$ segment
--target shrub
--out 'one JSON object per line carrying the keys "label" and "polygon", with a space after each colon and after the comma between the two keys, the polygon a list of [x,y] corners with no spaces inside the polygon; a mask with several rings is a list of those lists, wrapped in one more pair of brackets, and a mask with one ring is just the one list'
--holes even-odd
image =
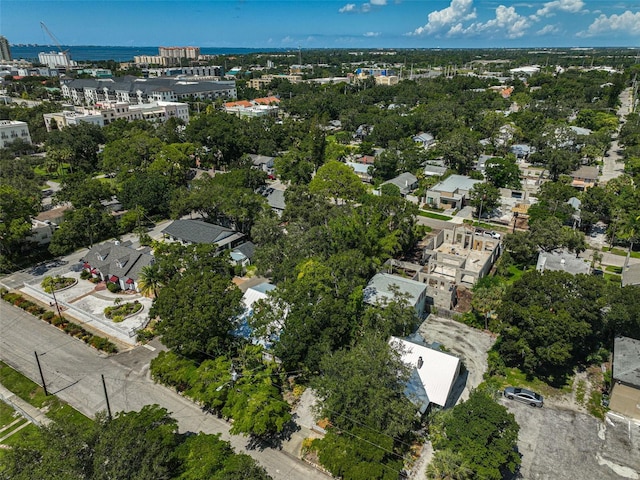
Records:
{"label": "shrub", "polygon": [[121,321],[126,317],[139,311],[144,307],[137,301],[133,302],[128,302],[120,305],[105,307],[104,312],[105,316],[112,319],[117,322],[116,317],[122,317]]}
{"label": "shrub", "polygon": [[60,290],[74,284],[75,280],[71,277],[55,276],[57,277],[46,276],[41,283],[42,287],[45,292],[50,293],[54,291]]}
{"label": "shrub", "polygon": [[1,288],[0,289],[0,297],[3,298],[4,298],[4,297],[8,292],[9,291],[5,288],[3,287]]}
{"label": "shrub", "polygon": [[94,335],[89,340],[90,345],[99,350],[101,350],[107,353],[117,353],[118,351],[117,346],[105,338]]}
{"label": "shrub", "polygon": [[19,294],[15,293],[8,293],[3,296],[3,298],[4,300],[10,303],[15,304],[16,300],[17,300],[22,297]]}
{"label": "shrub", "polygon": [[60,316],[54,316],[51,320],[51,324],[57,327],[63,326],[67,321],[64,317]]}
{"label": "shrub", "polygon": [[137,341],[141,343],[144,343],[149,341],[156,337],[156,333],[153,330],[149,329],[142,329],[144,330],[139,330],[137,333]]}
{"label": "shrub", "polygon": [[112,293],[116,293],[121,291],[121,289],[119,285],[114,283],[108,282],[107,285],[107,289]]}
{"label": "shrub", "polygon": [[124,320],[124,316],[120,315],[114,315],[112,319],[113,322],[115,323],[119,323],[123,321]]}
{"label": "shrub", "polygon": [[92,276],[92,274],[87,270],[83,270],[80,275],[80,278],[84,280],[87,280],[91,278]]}
{"label": "shrub", "polygon": [[41,318],[49,323],[51,323],[51,321],[55,315],[52,311],[46,311],[42,314]]}

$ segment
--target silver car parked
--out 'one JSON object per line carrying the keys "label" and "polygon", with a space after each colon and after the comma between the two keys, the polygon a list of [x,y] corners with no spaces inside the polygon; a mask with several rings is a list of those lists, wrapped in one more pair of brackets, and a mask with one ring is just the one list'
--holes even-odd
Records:
{"label": "silver car parked", "polygon": [[511,387],[505,387],[504,396],[512,400],[516,400],[530,405],[534,407],[543,407],[544,402],[543,397],[539,394],[529,390],[523,388]]}

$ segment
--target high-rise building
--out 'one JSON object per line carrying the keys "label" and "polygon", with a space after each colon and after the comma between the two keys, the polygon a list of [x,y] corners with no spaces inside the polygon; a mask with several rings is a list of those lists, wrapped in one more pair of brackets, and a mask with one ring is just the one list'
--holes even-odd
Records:
{"label": "high-rise building", "polygon": [[5,61],[11,61],[12,57],[8,40],[3,36],[0,36],[0,60]]}

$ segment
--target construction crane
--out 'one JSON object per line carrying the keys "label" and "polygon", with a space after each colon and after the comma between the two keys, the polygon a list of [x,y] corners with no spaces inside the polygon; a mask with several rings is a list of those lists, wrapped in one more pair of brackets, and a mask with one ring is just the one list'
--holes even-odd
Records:
{"label": "construction crane", "polygon": [[69,50],[63,50],[63,49],[60,43],[53,33],[49,30],[45,23],[41,21],[40,24],[43,31],[52,39],[54,43],[62,54],[67,54]]}

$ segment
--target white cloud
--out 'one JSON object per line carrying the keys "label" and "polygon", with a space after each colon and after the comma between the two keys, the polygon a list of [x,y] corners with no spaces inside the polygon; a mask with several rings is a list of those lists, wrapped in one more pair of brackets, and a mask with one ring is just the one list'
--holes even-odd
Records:
{"label": "white cloud", "polygon": [[560,31],[559,26],[550,24],[545,26],[542,29],[538,30],[535,34],[539,36],[555,34],[559,33]]}
{"label": "white cloud", "polygon": [[481,22],[474,23],[464,29],[460,29],[458,24],[448,32],[448,36],[464,34],[464,35],[501,32],[509,39],[519,38],[523,36],[531,25],[530,19],[517,13],[514,7],[508,7],[501,5],[495,9],[495,18],[483,23]]}
{"label": "white cloud", "polygon": [[285,37],[281,39],[281,41],[282,44],[287,44],[294,43],[294,39],[292,37],[288,36]]}
{"label": "white cloud", "polygon": [[383,6],[387,4],[387,0],[370,0],[371,5],[379,6]]}
{"label": "white cloud", "polygon": [[628,10],[619,15],[613,14],[608,17],[602,13],[588,28],[587,31],[580,32],[577,36],[588,37],[602,34],[617,33],[625,33],[633,35],[640,35],[640,11],[635,13]]}
{"label": "white cloud", "polygon": [[428,22],[424,25],[414,30],[410,35],[434,34],[443,31],[448,28],[450,29],[459,24],[460,22],[472,19],[476,17],[476,11],[473,7],[473,0],[451,0],[450,5],[444,9],[431,12],[428,16]]}
{"label": "white cloud", "polygon": [[554,15],[556,11],[560,11],[570,13],[578,13],[582,11],[585,4],[583,0],[555,0],[543,4],[543,7],[536,12],[536,16],[542,17],[546,17]]}
{"label": "white cloud", "polygon": [[366,37],[377,37],[382,33],[378,32],[374,32],[370,31],[363,34]]}
{"label": "white cloud", "polygon": [[366,13],[370,11],[371,9],[371,4],[369,3],[364,3],[363,5],[362,3],[360,10],[362,13]]}
{"label": "white cloud", "polygon": [[345,13],[354,12],[356,9],[356,5],[352,3],[350,3],[343,6],[343,7],[339,9],[339,13]]}

